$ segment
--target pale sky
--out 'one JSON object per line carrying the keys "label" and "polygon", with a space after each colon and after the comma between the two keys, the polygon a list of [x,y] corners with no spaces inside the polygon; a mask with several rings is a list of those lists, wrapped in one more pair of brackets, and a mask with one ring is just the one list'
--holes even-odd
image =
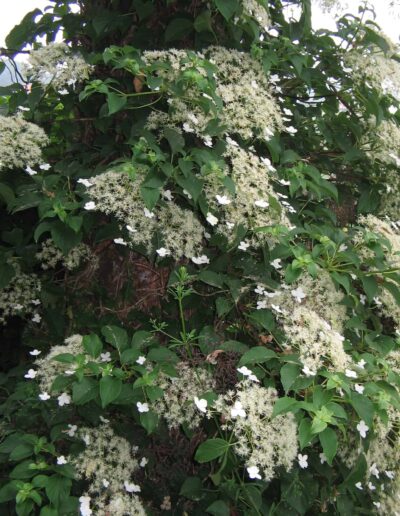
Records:
{"label": "pale sky", "polygon": [[[2,14],[0,18],[0,47],[5,45],[4,40],[9,31],[21,20],[26,13],[37,7],[41,9],[50,4],[47,0],[1,0]],[[398,42],[400,34],[400,25],[399,8],[395,14],[389,7],[389,0],[371,0],[370,2],[375,8],[377,15],[377,21],[384,31],[393,41]],[[321,10],[315,5],[313,15],[313,24],[315,28],[325,28],[332,29],[335,27],[332,14],[323,14]],[[345,3],[349,6],[349,10],[355,14],[357,13],[357,8],[360,2],[359,0],[342,0],[343,5]]]}

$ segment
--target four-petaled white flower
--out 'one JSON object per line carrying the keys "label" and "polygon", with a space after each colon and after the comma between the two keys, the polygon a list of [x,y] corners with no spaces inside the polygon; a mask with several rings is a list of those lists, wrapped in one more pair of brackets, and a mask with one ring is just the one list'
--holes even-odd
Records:
{"label": "four-petaled white flower", "polygon": [[51,165],[47,163],[46,163],[39,165],[39,167],[41,170],[48,171],[51,167]]}
{"label": "four-petaled white flower", "polygon": [[41,318],[40,314],[36,313],[35,313],[31,320],[36,323],[40,323],[42,318]]}
{"label": "four-petaled white flower", "polygon": [[87,189],[88,188],[92,186],[93,186],[93,182],[92,184],[89,180],[85,179],[81,179],[83,178],[79,179],[78,179],[77,183],[84,185]]}
{"label": "four-petaled white flower", "polygon": [[102,423],[108,424],[110,421],[109,419],[105,418],[101,415],[100,414],[99,418]]}
{"label": "four-petaled white flower", "polygon": [[79,498],[80,506],[80,515],[83,516],[91,516],[93,512],[90,508],[90,504],[91,498],[88,496],[82,496]]}
{"label": "four-petaled white flower", "polygon": [[140,492],[141,490],[140,486],[137,485],[133,483],[129,483],[128,481],[124,481],[124,487],[127,492],[132,493]]}
{"label": "four-petaled white flower", "polygon": [[194,397],[194,402],[199,411],[206,413],[207,411],[207,400],[205,399],[199,399],[198,397]]}
{"label": "four-petaled white flower", "polygon": [[261,285],[257,285],[256,289],[254,289],[254,292],[260,295],[263,295],[265,291],[264,287]]}
{"label": "four-petaled white flower", "polygon": [[146,457],[142,457],[141,462],[140,460],[139,466],[143,468],[144,467],[148,464],[148,459]]}
{"label": "four-petaled white flower", "polygon": [[362,484],[360,481],[356,483],[355,486],[357,489],[362,490],[363,490]]}
{"label": "four-petaled white flower", "polygon": [[362,359],[358,362],[357,363],[356,365],[363,370],[367,362],[363,359]]}
{"label": "four-petaled white flower", "polygon": [[389,106],[388,110],[391,115],[392,113],[392,115],[396,113],[398,109],[396,106],[392,105],[390,106]]}
{"label": "four-petaled white flower", "polygon": [[267,307],[267,300],[260,300],[262,301],[257,301],[257,304],[256,309],[258,310],[262,309],[266,309]]}
{"label": "four-petaled white flower", "polygon": [[369,428],[366,424],[364,420],[360,420],[356,427],[362,438],[365,438],[366,436],[367,431],[368,433]]}
{"label": "four-petaled white flower", "polygon": [[267,32],[269,36],[274,37],[278,37],[279,35],[279,34],[278,30],[274,28],[271,28],[266,31]]}
{"label": "four-petaled white flower", "polygon": [[205,264],[209,264],[210,262],[209,258],[205,255],[202,255],[198,257],[193,257],[191,258],[192,262],[196,264],[197,265]]}
{"label": "four-petaled white flower", "polygon": [[290,126],[285,128],[286,132],[290,134],[291,135],[293,135],[298,132],[298,130],[292,126]]}
{"label": "four-petaled white flower", "polygon": [[186,197],[187,195],[187,197],[189,200],[192,199],[192,195],[185,189],[184,188],[183,193]]}
{"label": "four-petaled white flower", "polygon": [[138,411],[141,413],[149,412],[149,408],[148,403],[145,402],[145,403],[138,402],[136,403]]}
{"label": "four-petaled white flower", "polygon": [[174,197],[173,196],[171,190],[168,190],[170,189],[164,191],[163,190],[162,195],[166,200],[171,201],[172,201]]}
{"label": "four-petaled white flower", "polygon": [[68,394],[64,392],[57,398],[58,402],[58,405],[61,406],[67,405],[71,403],[71,398]]}
{"label": "four-petaled white flower", "polygon": [[319,455],[321,464],[325,464],[323,463],[327,462],[327,458],[325,454],[324,453],[320,453]]}
{"label": "four-petaled white flower", "polygon": [[39,399],[43,401],[48,401],[46,400],[50,399],[50,395],[46,392],[44,392],[39,394]]}
{"label": "four-petaled white flower", "polygon": [[96,208],[96,204],[92,201],[85,203],[84,208],[84,209],[89,210],[95,210]]}
{"label": "four-petaled white flower", "polygon": [[375,477],[379,479],[379,471],[377,467],[376,463],[374,463],[370,466],[369,470],[371,474],[375,476]]}
{"label": "four-petaled white flower", "polygon": [[60,455],[62,456],[57,457],[57,463],[58,465],[62,465],[67,464],[67,461],[64,455]]}
{"label": "four-petaled white flower", "polygon": [[110,362],[111,360],[111,356],[110,352],[106,351],[108,352],[102,353],[100,355],[100,361],[103,362]]}
{"label": "four-petaled white flower", "polygon": [[250,245],[249,243],[245,241],[241,241],[238,247],[239,250],[246,251]]}
{"label": "four-petaled white flower", "polygon": [[207,222],[211,225],[214,226],[218,224],[218,218],[214,216],[211,212],[208,212],[206,218]]}
{"label": "four-petaled white flower", "polygon": [[393,471],[385,471],[386,476],[391,480],[393,480],[395,477],[395,472]]}
{"label": "four-petaled white flower", "polygon": [[74,436],[78,428],[77,425],[68,424],[68,429],[66,430],[65,431],[66,434],[71,437],[75,437]]}
{"label": "four-petaled white flower", "polygon": [[29,352],[29,354],[33,356],[37,356],[42,353],[40,352],[42,351],[37,350],[39,349],[35,349]]}
{"label": "four-petaled white flower", "polygon": [[144,216],[147,218],[154,218],[155,216],[155,214],[146,208],[144,208]]}
{"label": "four-petaled white flower", "polygon": [[381,507],[381,503],[376,501],[373,501],[373,504],[379,509]]}
{"label": "four-petaled white flower", "polygon": [[281,309],[279,305],[271,304],[271,308],[276,312],[282,314],[284,313],[282,309]]}
{"label": "four-petaled white flower", "polygon": [[357,378],[357,373],[355,371],[348,369],[346,369],[345,372],[345,376],[349,378]]}
{"label": "four-petaled white flower", "polygon": [[312,370],[306,365],[305,365],[302,370],[302,371],[305,375],[305,376],[309,377],[317,375],[316,374],[316,372]]}
{"label": "four-petaled white flower", "polygon": [[217,202],[221,205],[227,205],[231,203],[232,202],[228,197],[224,195],[225,196],[216,195]]}
{"label": "four-petaled white flower", "polygon": [[231,417],[234,418],[239,417],[244,418],[246,417],[246,413],[244,409],[243,408],[242,404],[240,401],[236,401],[231,409]]}
{"label": "four-petaled white flower", "polygon": [[259,380],[253,372],[245,366],[241,366],[243,367],[237,368],[237,371],[243,375],[243,376],[247,376],[249,380],[257,382],[259,382]]}
{"label": "four-petaled white flower", "polygon": [[136,361],[137,364],[142,365],[145,363],[146,359],[147,358],[143,356],[139,356],[137,360]]}
{"label": "four-petaled white flower", "polygon": [[25,170],[30,176],[37,175],[37,171],[33,170],[30,166],[27,166],[27,168]]}
{"label": "four-petaled white flower", "polygon": [[258,207],[261,208],[268,208],[269,204],[268,202],[263,199],[258,199],[260,200],[256,200],[254,204]]}
{"label": "four-petaled white flower", "polygon": [[363,394],[365,388],[363,388],[365,387],[359,384],[355,384],[354,387],[356,391],[357,392],[361,394]]}
{"label": "four-petaled white flower", "polygon": [[129,225],[126,225],[126,229],[131,233],[136,233],[137,231],[136,229]]}
{"label": "four-petaled white flower", "polygon": [[170,253],[171,252],[167,249],[163,247],[162,247],[158,249],[157,248],[156,252],[160,257],[164,257],[169,255]]}
{"label": "four-petaled white flower", "polygon": [[279,258],[278,258],[270,262],[271,266],[278,270],[279,269],[283,268],[282,267],[281,263],[281,259]]}
{"label": "four-petaled white flower", "polygon": [[368,488],[372,491],[376,490],[376,486],[371,483],[373,482],[368,482]]}
{"label": "four-petaled white flower", "polygon": [[307,296],[306,295],[301,287],[298,287],[298,288],[291,291],[292,296],[293,296],[298,303],[301,303],[302,299],[303,299]]}
{"label": "four-petaled white flower", "polygon": [[114,239],[114,243],[117,243],[115,244],[126,246],[127,244],[127,242],[122,238],[116,238]]}
{"label": "four-petaled white flower", "polygon": [[30,379],[34,379],[36,377],[37,373],[38,372],[33,369],[29,369],[27,373],[24,376],[25,378]]}
{"label": "four-petaled white flower", "polygon": [[288,180],[280,179],[278,182],[284,186],[288,186],[292,183]]}
{"label": "four-petaled white flower", "polygon": [[298,454],[298,460],[299,466],[303,469],[307,468],[308,466],[308,455],[306,455]]}
{"label": "four-petaled white flower", "polygon": [[261,480],[261,476],[259,473],[259,468],[256,466],[251,466],[246,468],[250,479],[257,479]]}
{"label": "four-petaled white flower", "polygon": [[106,479],[102,479],[102,483],[103,487],[108,488],[108,487],[110,484],[110,482]]}

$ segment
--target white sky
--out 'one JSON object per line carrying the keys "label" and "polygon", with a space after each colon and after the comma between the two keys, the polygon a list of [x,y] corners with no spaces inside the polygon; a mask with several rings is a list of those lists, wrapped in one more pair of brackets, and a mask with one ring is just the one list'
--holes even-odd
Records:
{"label": "white sky", "polygon": [[[37,7],[42,9],[50,3],[46,0],[1,0],[2,14],[0,18],[0,47],[5,45],[4,39],[9,32],[24,16],[28,12]],[[370,2],[375,8],[377,15],[377,23],[382,27],[384,31],[393,41],[398,42],[400,34],[400,23],[399,10],[395,13],[389,7],[389,0],[371,0]],[[316,28],[325,28],[332,29],[335,27],[332,15],[323,13],[316,5],[313,14],[313,23]],[[349,10],[356,14],[360,0],[347,0],[344,2],[349,6]]]}

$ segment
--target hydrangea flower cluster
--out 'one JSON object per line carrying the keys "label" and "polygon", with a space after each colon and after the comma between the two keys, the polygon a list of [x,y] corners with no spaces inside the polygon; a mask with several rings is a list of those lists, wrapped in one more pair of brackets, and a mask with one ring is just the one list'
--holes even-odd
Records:
{"label": "hydrangea flower cluster", "polygon": [[71,271],[78,268],[83,262],[96,259],[88,245],[82,243],[70,250],[66,256],[62,252],[55,244],[52,239],[48,239],[42,243],[40,251],[36,254],[36,258],[41,262],[41,268],[44,270],[54,269],[60,262],[66,269]]}

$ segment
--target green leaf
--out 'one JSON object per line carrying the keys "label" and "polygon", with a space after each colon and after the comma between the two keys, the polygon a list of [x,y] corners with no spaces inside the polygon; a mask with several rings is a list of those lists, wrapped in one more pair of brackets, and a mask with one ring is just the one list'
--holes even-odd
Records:
{"label": "green leaf", "polygon": [[179,494],[191,500],[197,501],[201,499],[203,495],[203,487],[201,479],[198,477],[187,477],[181,487]]}
{"label": "green leaf", "polygon": [[338,441],[336,433],[331,427],[329,427],[319,434],[319,439],[323,449],[323,451],[327,459],[328,464],[332,466],[332,461],[336,454],[338,445]]}
{"label": "green leaf", "polygon": [[219,438],[210,439],[200,444],[200,445],[197,449],[195,456],[195,461],[202,463],[208,462],[217,458],[223,455],[229,448],[229,443],[223,439]]}
{"label": "green leaf", "polygon": [[159,348],[152,348],[149,352],[147,356],[147,360],[162,363],[171,363],[173,364],[178,362],[179,360],[178,356],[172,351],[167,348],[157,347]]}
{"label": "green leaf", "polygon": [[175,154],[182,151],[185,145],[185,141],[183,136],[177,131],[174,129],[167,127],[164,130],[164,134],[171,148],[173,154]]}
{"label": "green leaf", "polygon": [[125,350],[121,355],[121,364],[135,363],[137,359],[138,359],[140,355],[140,351],[137,349],[132,348]]}
{"label": "green leaf", "polygon": [[214,516],[228,516],[230,515],[230,511],[229,507],[225,502],[221,500],[217,500],[207,507],[206,512]]}
{"label": "green leaf", "polygon": [[39,9],[34,9],[25,15],[21,22],[12,29],[5,39],[6,44],[8,49],[15,50],[19,49],[26,45],[27,42],[31,40],[32,33],[34,33],[36,27],[35,18],[43,12]]}
{"label": "green leaf", "polygon": [[198,275],[198,280],[203,282],[214,287],[222,288],[224,283],[224,279],[222,275],[218,273],[208,270],[203,270],[205,271],[201,271]]}
{"label": "green leaf", "polygon": [[149,435],[154,432],[154,431],[157,427],[158,423],[158,414],[152,411],[148,411],[140,414],[140,420],[141,424],[145,430],[146,430],[148,435]]}
{"label": "green leaf", "polygon": [[15,269],[9,264],[5,262],[2,262],[0,266],[0,289],[4,288],[8,285],[15,275]]}
{"label": "green leaf", "polygon": [[7,205],[12,203],[14,201],[15,197],[13,190],[7,185],[3,183],[0,183],[0,198],[2,198]]}
{"label": "green leaf", "polygon": [[51,503],[58,508],[61,503],[64,500],[68,497],[72,484],[71,480],[65,477],[57,475],[54,475],[49,478],[45,488],[46,494]]}
{"label": "green leaf", "polygon": [[218,317],[224,317],[233,308],[234,304],[230,301],[224,297],[218,297],[215,302]]}
{"label": "green leaf", "polygon": [[276,353],[269,349],[260,346],[258,347],[253,347],[242,356],[239,363],[241,365],[253,364],[266,362],[276,357]]}
{"label": "green leaf", "polygon": [[286,394],[290,389],[290,388],[298,377],[300,372],[300,367],[296,364],[291,363],[287,363],[280,369],[281,382]]}
{"label": "green leaf", "polygon": [[10,501],[14,499],[18,491],[18,489],[15,483],[16,482],[11,482],[4,485],[0,488],[0,504]]}
{"label": "green leaf", "polygon": [[260,309],[262,310],[257,310],[252,312],[249,314],[249,318],[256,322],[263,328],[266,330],[271,331],[275,328],[275,323],[274,318],[272,313],[268,310]]}
{"label": "green leaf", "polygon": [[90,335],[85,335],[82,340],[82,343],[83,347],[91,357],[96,358],[99,356],[102,351],[103,347],[103,345],[98,335],[94,334],[88,334]]}
{"label": "green leaf", "polygon": [[375,412],[373,403],[364,395],[351,391],[350,394],[350,399],[351,403],[359,417],[366,422],[366,423],[371,429],[373,422],[374,412]]}
{"label": "green leaf", "polygon": [[234,15],[238,8],[239,4],[238,0],[215,0],[215,3],[217,8],[221,14],[222,14],[226,21],[229,21],[232,16]]}
{"label": "green leaf", "polygon": [[197,33],[198,32],[212,32],[212,23],[211,12],[207,10],[199,14],[196,18],[194,22],[194,27]]}
{"label": "green leaf", "polygon": [[122,381],[119,379],[110,376],[106,376],[101,379],[99,383],[100,389],[100,396],[103,408],[104,408],[115,400],[119,395],[121,391],[122,387]]}
{"label": "green leaf", "polygon": [[273,409],[272,417],[276,417],[277,415],[292,411],[292,410],[298,403],[295,399],[288,397],[280,397],[275,403]]}
{"label": "green leaf", "polygon": [[299,427],[299,438],[300,448],[301,450],[305,447],[308,446],[311,441],[312,437],[311,426],[311,420],[306,417],[301,420]]}
{"label": "green leaf", "polygon": [[376,295],[378,291],[378,284],[374,276],[368,275],[370,276],[368,276],[363,275],[361,279],[363,286],[365,292],[369,301],[371,302]]}
{"label": "green leaf", "polygon": [[108,325],[102,327],[101,332],[105,339],[107,343],[111,344],[115,348],[117,349],[120,354],[129,347],[128,340],[128,336],[126,330],[116,326]]}
{"label": "green leaf", "polygon": [[184,18],[174,18],[168,25],[165,31],[165,42],[169,42],[183,39],[192,32],[193,28],[193,23],[190,19]]}
{"label": "green leaf", "polygon": [[77,233],[65,224],[58,220],[51,228],[51,234],[55,244],[63,253],[65,255],[74,247],[78,245],[81,241],[81,235]]}
{"label": "green leaf", "polygon": [[28,457],[30,457],[33,453],[33,448],[32,444],[26,443],[22,443],[20,444],[14,448],[10,455],[10,460],[15,461],[19,461]]}
{"label": "green leaf", "polygon": [[46,505],[48,506],[45,506],[41,509],[40,516],[60,516],[58,515],[58,511],[57,509],[50,506],[50,505]]}
{"label": "green leaf", "polygon": [[107,96],[108,114],[111,115],[123,109],[127,102],[127,98],[126,96],[122,96],[112,92],[108,92]]}
{"label": "green leaf", "polygon": [[85,376],[78,382],[74,382],[72,386],[72,399],[75,405],[83,405],[96,398],[98,394],[98,383],[93,379]]}

